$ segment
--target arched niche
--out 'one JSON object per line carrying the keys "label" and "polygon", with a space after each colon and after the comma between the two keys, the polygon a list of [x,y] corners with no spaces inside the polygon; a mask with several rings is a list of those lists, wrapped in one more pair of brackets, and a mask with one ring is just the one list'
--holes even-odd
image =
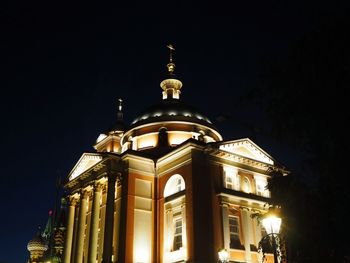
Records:
{"label": "arched niche", "polygon": [[164,196],[165,198],[181,191],[185,190],[185,182],[182,176],[178,174],[175,174],[170,177],[167,182],[164,189]]}
{"label": "arched niche", "polygon": [[251,193],[251,184],[249,178],[245,176],[243,179],[242,186],[242,188],[243,192],[250,193]]}

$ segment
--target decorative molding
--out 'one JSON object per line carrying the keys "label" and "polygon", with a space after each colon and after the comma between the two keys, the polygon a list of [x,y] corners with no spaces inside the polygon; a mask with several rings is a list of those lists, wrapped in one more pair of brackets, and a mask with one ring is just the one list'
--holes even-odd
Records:
{"label": "decorative molding", "polygon": [[100,192],[103,188],[103,184],[99,181],[95,181],[93,185],[93,191],[96,192]]}
{"label": "decorative molding", "polygon": [[[257,145],[254,142],[247,138],[243,139],[237,140],[221,143],[220,142],[219,149],[220,150],[224,152],[233,154],[238,158],[240,157],[248,160],[245,162],[253,161],[269,165],[274,165],[274,161],[273,158]],[[243,151],[238,148],[244,148],[244,151]]]}
{"label": "decorative molding", "polygon": [[252,208],[259,209],[263,209],[263,208],[267,202],[268,201],[264,201],[253,198],[248,198],[243,196],[239,196],[233,195],[223,192],[217,194],[218,197],[224,198],[226,202],[227,202],[231,205],[245,206],[249,206]]}
{"label": "decorative molding", "polygon": [[239,209],[241,210],[245,210],[249,212],[251,209],[248,207],[244,206],[240,206]]}
{"label": "decorative molding", "polygon": [[101,155],[97,154],[88,153],[84,153],[76,164],[74,168],[72,170],[69,175],[69,181],[71,181],[76,178],[83,174],[92,167],[94,166],[93,171],[97,171],[103,167],[103,164],[97,164],[102,161],[103,157]]}
{"label": "decorative molding", "polygon": [[220,206],[223,207],[227,207],[228,209],[231,205],[229,202],[221,200],[220,202]]}
{"label": "decorative molding", "polygon": [[76,206],[78,202],[78,201],[77,197],[73,195],[74,196],[70,196],[66,199],[68,199],[69,206]]}
{"label": "decorative molding", "polygon": [[90,194],[90,191],[86,189],[82,189],[80,193],[82,193],[80,195],[81,199],[87,199]]}
{"label": "decorative molding", "polygon": [[225,150],[221,150],[217,149],[219,150],[214,150],[212,153],[214,156],[238,163],[242,164],[259,169],[260,170],[266,171],[272,166],[269,164],[245,157],[240,155],[224,151]]}

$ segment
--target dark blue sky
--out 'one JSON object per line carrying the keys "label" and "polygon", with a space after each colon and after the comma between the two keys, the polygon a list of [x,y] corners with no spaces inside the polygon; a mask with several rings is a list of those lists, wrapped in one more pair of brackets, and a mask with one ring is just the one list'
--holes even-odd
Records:
{"label": "dark blue sky", "polygon": [[[2,55],[1,106],[2,164],[0,197],[2,201],[0,223],[0,262],[21,263],[27,260],[26,244],[34,236],[38,226],[46,223],[48,210],[53,206],[55,194],[55,181],[57,176],[66,177],[84,151],[90,151],[98,135],[112,124],[116,116],[116,100],[120,97],[124,99],[124,117],[129,123],[140,111],[162,99],[159,84],[165,74],[168,52],[165,47],[170,41],[176,46],[175,59],[177,76],[183,81],[182,99],[202,111],[214,122],[217,116],[224,114],[234,117],[235,121],[217,124],[225,139],[235,139],[251,136],[249,129],[241,124],[243,120],[249,123],[259,122],[260,113],[241,105],[240,96],[257,83],[265,61],[282,60],[287,58],[292,45],[310,32],[316,30],[318,25],[345,14],[348,9],[345,5],[307,1],[270,2],[254,1],[245,4],[241,1],[230,4],[198,5],[190,3],[174,3],[150,6],[146,4],[130,6],[95,5],[64,3],[12,1],[2,13],[2,32],[1,51]],[[261,135],[256,142],[269,153],[288,167],[294,167],[296,162],[291,151]]]}

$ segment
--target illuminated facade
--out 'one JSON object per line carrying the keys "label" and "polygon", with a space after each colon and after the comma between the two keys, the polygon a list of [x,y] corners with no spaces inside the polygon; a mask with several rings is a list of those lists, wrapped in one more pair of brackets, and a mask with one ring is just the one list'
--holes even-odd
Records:
{"label": "illuminated facade", "polygon": [[162,100],[160,104],[153,106],[142,113],[126,128],[122,123],[122,106],[120,101],[116,126],[109,132],[99,136],[95,145],[96,152],[84,153],[69,174],[65,187],[68,192],[68,212],[63,253],[63,263],[97,262],[218,262],[218,251],[223,248],[228,249],[230,262],[261,262],[262,256],[257,251],[262,229],[251,214],[265,211],[270,194],[266,187],[269,168],[276,167],[275,160],[248,138],[225,141],[207,117],[181,102],[180,96],[182,84],[174,75],[175,66],[170,55],[170,61],[167,66],[169,77],[161,82]]}

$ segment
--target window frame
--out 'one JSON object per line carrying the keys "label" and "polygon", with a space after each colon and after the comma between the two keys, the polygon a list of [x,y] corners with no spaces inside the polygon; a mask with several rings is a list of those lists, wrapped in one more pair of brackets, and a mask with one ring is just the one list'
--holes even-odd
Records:
{"label": "window frame", "polygon": [[[241,249],[242,247],[240,234],[240,219],[238,216],[230,215],[229,216],[228,221],[229,241],[230,239],[229,245],[230,249]],[[232,227],[236,227],[237,231],[235,232],[230,230],[232,230],[231,226]],[[230,223],[233,222],[230,220],[234,220],[235,223],[236,221],[236,225]]]}
{"label": "window frame", "polygon": [[[176,251],[181,249],[183,246],[183,221],[181,216],[178,216],[173,219],[173,238],[172,251]],[[180,237],[180,241],[177,240],[178,237]],[[181,230],[178,232],[177,234],[177,230]],[[176,224],[179,223],[179,225]]]}

